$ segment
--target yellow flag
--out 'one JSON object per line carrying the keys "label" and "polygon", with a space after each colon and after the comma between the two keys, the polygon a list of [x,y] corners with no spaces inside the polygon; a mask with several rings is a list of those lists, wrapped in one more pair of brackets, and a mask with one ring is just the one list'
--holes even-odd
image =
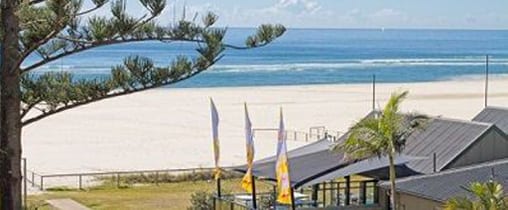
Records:
{"label": "yellow flag", "polygon": [[252,170],[254,155],[254,145],[252,129],[252,125],[249,116],[246,102],[244,105],[245,111],[245,127],[246,145],[246,149],[247,165],[248,167],[247,171],[242,180],[242,188],[248,192],[251,193],[253,192],[252,175]]}
{"label": "yellow flag", "polygon": [[287,154],[286,137],[283,119],[282,108],[280,114],[280,121],[278,137],[277,156],[276,166],[277,190],[278,191],[277,200],[278,202],[284,204],[292,204],[292,198],[291,194],[292,192],[291,188],[291,184],[289,172],[289,164]]}
{"label": "yellow flag", "polygon": [[212,99],[210,97],[211,109],[212,130],[213,145],[215,164],[214,177],[217,181],[220,177],[221,170],[219,166],[220,155],[219,134],[218,135],[219,118],[218,113],[214,103]]}

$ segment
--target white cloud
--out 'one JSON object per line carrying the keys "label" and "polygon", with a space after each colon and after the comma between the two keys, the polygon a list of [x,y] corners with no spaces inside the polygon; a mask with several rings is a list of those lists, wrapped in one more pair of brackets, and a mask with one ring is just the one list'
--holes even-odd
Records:
{"label": "white cloud", "polygon": [[271,7],[271,8],[278,11],[284,10],[297,13],[305,12],[308,13],[314,13],[321,9],[321,7],[317,1],[315,0],[280,0],[275,4]]}
{"label": "white cloud", "polygon": [[381,9],[372,14],[372,17],[375,18],[397,18],[401,16],[401,13],[392,9]]}
{"label": "white cloud", "polygon": [[[354,8],[340,11],[335,9],[327,8],[324,3],[319,0],[276,0],[270,5],[262,7],[245,7],[240,4],[236,6],[229,7],[228,9],[220,7],[216,4],[212,3],[200,4],[187,4],[187,18],[191,18],[196,14],[203,14],[209,11],[214,12],[219,15],[218,26],[243,27],[254,27],[264,23],[281,23],[288,27],[308,28],[378,28],[382,27],[389,28],[448,28],[452,26],[456,28],[474,28],[479,25],[486,27],[494,28],[504,24],[508,18],[508,15],[500,15],[496,13],[479,15],[474,13],[452,18],[439,15],[424,18],[419,14],[415,14],[396,8],[380,8],[376,9],[358,8]],[[179,19],[182,15],[182,10],[185,0],[172,0],[173,4],[169,4],[167,8],[159,19],[162,24],[170,23],[174,18],[174,10],[177,14],[175,18]],[[176,4],[176,10],[172,9]]]}

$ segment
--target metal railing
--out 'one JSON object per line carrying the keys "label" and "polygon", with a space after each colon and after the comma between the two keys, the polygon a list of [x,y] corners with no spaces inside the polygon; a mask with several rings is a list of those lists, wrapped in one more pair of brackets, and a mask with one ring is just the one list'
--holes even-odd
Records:
{"label": "metal railing", "polygon": [[[151,183],[157,184],[161,181],[159,178],[166,175],[175,175],[187,173],[206,172],[212,172],[214,168],[189,168],[187,169],[146,170],[124,171],[97,172],[81,173],[44,174],[29,170],[27,170],[25,176],[28,186],[42,190],[43,190],[53,187],[67,187],[72,186],[78,189],[83,189],[87,187],[99,185],[102,181],[108,180],[112,183],[116,183],[116,187],[121,187],[122,182],[122,178],[131,175],[139,175],[145,179],[149,179]],[[307,132],[292,130],[286,130],[287,139],[291,141],[303,141],[307,142],[316,141],[326,138],[331,141],[336,141],[341,134],[340,132],[327,130],[325,126],[317,126],[309,128],[309,132]],[[274,128],[253,128],[253,134],[256,135],[262,134],[259,132],[270,133],[275,136],[278,129]],[[227,166],[223,169],[229,169]]]}
{"label": "metal railing", "polygon": [[[310,128],[308,132],[293,130],[285,130],[287,141],[298,141],[311,142],[321,140],[325,138],[329,139],[330,141],[334,141],[339,138],[342,133],[338,131],[329,130],[324,126],[315,126]],[[258,135],[262,133],[271,133],[276,136],[278,129],[276,128],[253,128],[253,134],[254,136]]]}
{"label": "metal railing", "polygon": [[[77,173],[47,174],[42,174],[31,171],[28,171],[26,178],[28,183],[33,187],[37,187],[39,190],[43,190],[54,187],[66,187],[73,186],[79,189],[96,186],[105,181],[109,181],[117,187],[121,187],[126,181],[122,179],[132,176],[137,176],[145,182],[156,184],[163,183],[168,176],[173,176],[189,174],[203,173],[203,174],[207,173],[212,174],[214,168],[188,168],[186,169],[176,169],[154,170],[119,171],[105,172]],[[224,170],[232,169],[229,167],[223,167]]]}
{"label": "metal railing", "polygon": [[213,210],[255,210],[245,204],[243,204],[234,200],[234,198],[230,196],[221,197],[213,196]]}

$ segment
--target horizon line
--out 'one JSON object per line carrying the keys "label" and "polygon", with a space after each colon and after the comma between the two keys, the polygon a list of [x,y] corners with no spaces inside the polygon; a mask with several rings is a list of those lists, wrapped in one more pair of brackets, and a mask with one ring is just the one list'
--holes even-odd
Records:
{"label": "horizon line", "polygon": [[[423,27],[419,28],[415,27],[416,28],[392,27],[356,27],[358,28],[352,27],[343,27],[345,28],[337,27],[286,27],[287,29],[300,30],[310,30],[308,29],[317,30],[386,30],[431,30],[454,31],[508,31],[508,28],[503,29],[499,28],[476,28],[478,29],[472,28],[441,28]],[[224,27],[232,29],[255,29],[258,27],[250,26],[221,26],[219,27]]]}

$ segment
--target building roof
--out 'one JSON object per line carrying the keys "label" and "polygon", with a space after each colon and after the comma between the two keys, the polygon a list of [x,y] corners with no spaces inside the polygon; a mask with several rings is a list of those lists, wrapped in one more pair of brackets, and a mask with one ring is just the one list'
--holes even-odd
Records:
{"label": "building roof", "polygon": [[[315,142],[310,143],[301,147],[288,151],[288,157],[294,157],[301,156],[318,152],[322,151],[327,150],[334,144],[333,142],[326,139],[322,139]],[[256,161],[256,163],[263,163],[268,162],[275,161],[275,156],[271,156],[266,158]]]}
{"label": "building roof", "polygon": [[407,139],[403,153],[408,155],[420,157],[427,157],[427,159],[414,161],[408,164],[408,167],[418,172],[426,174],[434,172],[434,153],[436,156],[436,170],[439,171],[443,169],[465,150],[485,134],[493,125],[484,123],[441,118],[432,118],[427,124],[424,129],[414,131]]}
{"label": "building roof", "polygon": [[[469,186],[472,182],[487,182],[491,180],[494,180],[500,183],[504,189],[508,189],[508,158],[496,161],[459,168],[446,170],[442,172],[426,175],[421,175],[398,179],[396,182],[396,188],[398,192],[408,194],[426,199],[442,202],[455,197],[464,197],[471,198],[474,196],[464,189],[464,188]],[[379,185],[387,190],[389,187],[389,182],[384,182]]]}
{"label": "building roof", "polygon": [[[374,157],[367,159],[361,160],[345,166],[339,169],[314,179],[302,184],[302,186],[309,186],[317,184],[336,179],[339,177],[343,177],[348,176],[354,174],[363,175],[374,178],[381,179],[388,179],[388,174],[386,169],[389,167],[389,162],[388,157],[384,156],[382,157]],[[416,173],[404,165],[412,161],[422,159],[421,157],[415,157],[399,154],[394,159],[394,164],[396,167],[396,174],[401,175],[405,174],[408,175],[410,174],[413,175]]]}
{"label": "building roof", "polygon": [[479,113],[473,118],[473,121],[483,122],[495,124],[498,127],[505,133],[508,134],[508,108],[496,107],[486,107]]}
{"label": "building roof", "polygon": [[[399,167],[400,173],[398,172],[399,177],[408,176],[418,174],[428,174],[434,172],[434,163],[433,156],[436,155],[436,170],[439,171],[447,166],[475,142],[491,129],[494,125],[485,123],[438,118],[431,118],[423,129],[415,131],[407,138],[403,154],[412,160],[408,162],[401,159],[400,164],[404,165]],[[288,152],[292,185],[296,187],[303,186],[316,180],[340,178],[332,174],[338,174],[343,175],[345,171],[341,169],[352,164],[358,164],[358,162],[346,162],[343,160],[344,154],[330,151],[330,147],[336,143],[325,140],[321,140]],[[275,157],[273,156],[254,162],[253,168],[253,175],[259,178],[264,178],[268,180],[275,180]],[[369,164],[369,168],[362,171],[354,170],[355,174],[372,175],[373,178],[386,179],[386,171],[378,164]],[[246,172],[246,165],[235,167],[235,171]],[[338,143],[343,141],[347,138],[348,132],[339,138]],[[365,117],[373,117],[375,112],[371,112]]]}
{"label": "building roof", "polygon": [[[346,162],[343,161],[344,154],[332,152],[327,148],[316,152],[301,154],[296,152],[288,153],[290,177],[292,186],[298,187],[299,185],[322,175],[338,169],[346,165]],[[269,159],[271,160],[259,161],[254,162],[253,169],[253,174],[254,176],[268,180],[275,181],[275,161],[273,157]],[[241,166],[234,169],[242,172],[246,172],[246,166]],[[320,143],[325,144],[328,140],[321,140]]]}
{"label": "building roof", "polygon": [[[326,181],[347,175],[352,174],[366,173],[387,167],[388,161],[384,156],[380,158],[376,157],[365,160],[350,162],[344,161],[344,153],[334,152],[328,149],[315,152],[302,155],[298,153],[288,153],[289,161],[289,166],[291,185],[296,188]],[[275,161],[256,161],[253,166],[253,175],[259,178],[272,181],[275,181]],[[404,155],[396,156],[395,163],[397,165],[402,165],[417,158]],[[405,172],[410,169],[403,167],[396,170],[402,174],[414,174],[414,171]],[[240,166],[234,169],[235,171],[246,172],[246,166]],[[324,142],[328,140],[322,140],[319,142]],[[385,175],[383,178],[387,178]]]}

